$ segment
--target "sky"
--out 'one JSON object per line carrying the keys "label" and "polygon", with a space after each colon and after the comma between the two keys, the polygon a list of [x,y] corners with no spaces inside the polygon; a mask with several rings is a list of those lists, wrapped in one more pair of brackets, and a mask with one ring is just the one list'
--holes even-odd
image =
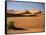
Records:
{"label": "sky", "polygon": [[42,11],[44,11],[45,7],[44,9],[44,3],[40,3],[34,2],[7,2],[7,9],[13,9],[22,10],[27,9],[28,10],[34,8],[38,9]]}

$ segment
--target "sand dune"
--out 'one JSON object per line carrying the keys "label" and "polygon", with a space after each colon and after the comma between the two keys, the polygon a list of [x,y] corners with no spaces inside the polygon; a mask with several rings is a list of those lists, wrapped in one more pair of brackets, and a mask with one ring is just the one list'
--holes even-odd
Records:
{"label": "sand dune", "polygon": [[26,12],[26,10],[7,10],[7,13],[10,13],[17,14]]}
{"label": "sand dune", "polygon": [[30,32],[43,32],[44,30],[44,15],[40,15],[36,17],[8,17],[7,20],[7,24],[9,21],[13,21],[14,23],[14,25],[15,27],[27,29],[28,30],[8,30],[7,33],[17,33]]}
{"label": "sand dune", "polygon": [[[43,12],[37,9],[31,9],[33,10],[28,10],[29,13],[30,12],[31,14],[35,14],[38,16],[33,17],[35,16],[31,17],[7,17],[7,23],[9,23],[9,21],[13,21],[14,23],[14,25],[15,27],[27,29],[28,30],[24,30],[24,32],[23,30],[19,31],[21,30],[8,30],[8,33],[21,33],[22,31],[22,33],[25,32],[40,32],[44,31],[44,22],[45,18],[44,20],[45,16],[44,14],[40,14]],[[14,12],[16,11],[10,10],[12,11],[8,11],[13,14],[18,14],[25,13],[28,11],[25,10],[21,10]],[[37,15],[37,14],[38,14],[39,15]],[[27,13],[27,14],[28,14],[28,13]]]}
{"label": "sand dune", "polygon": [[39,13],[41,11],[37,9],[32,9],[30,10],[7,10],[7,13],[18,14],[24,13],[28,11],[28,12],[32,14],[37,13]]}

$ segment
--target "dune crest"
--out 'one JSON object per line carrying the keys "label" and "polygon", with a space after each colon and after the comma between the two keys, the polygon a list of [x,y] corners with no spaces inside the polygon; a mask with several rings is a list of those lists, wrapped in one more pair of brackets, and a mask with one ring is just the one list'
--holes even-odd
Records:
{"label": "dune crest", "polygon": [[32,10],[25,10],[27,9],[23,10],[7,10],[7,13],[18,14],[30,14],[41,13],[41,11],[35,8],[30,9]]}

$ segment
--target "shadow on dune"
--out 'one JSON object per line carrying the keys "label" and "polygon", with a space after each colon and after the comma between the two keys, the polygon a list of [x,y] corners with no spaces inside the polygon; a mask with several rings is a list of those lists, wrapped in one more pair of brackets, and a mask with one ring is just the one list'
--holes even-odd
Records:
{"label": "shadow on dune", "polygon": [[14,26],[14,22],[12,21],[10,21],[9,24],[8,29],[19,30],[27,30],[23,28],[19,28]]}
{"label": "shadow on dune", "polygon": [[25,13],[14,14],[12,13],[7,13],[7,17],[36,17],[37,15],[35,14],[41,14],[41,11],[31,14],[33,13],[30,13],[27,9]]}

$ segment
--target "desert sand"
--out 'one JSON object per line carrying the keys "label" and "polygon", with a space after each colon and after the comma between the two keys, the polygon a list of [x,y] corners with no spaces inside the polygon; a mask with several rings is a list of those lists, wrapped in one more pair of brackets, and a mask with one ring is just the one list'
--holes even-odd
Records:
{"label": "desert sand", "polygon": [[7,23],[10,21],[14,21],[14,26],[18,27],[19,28],[24,28],[28,30],[7,30],[7,33],[17,33],[30,32],[43,32],[44,30],[44,15],[38,15],[40,16],[32,17],[8,17],[7,19]]}
{"label": "desert sand", "polygon": [[[14,25],[15,27],[27,29],[28,30],[9,30],[8,28],[7,33],[18,33],[31,32],[44,32],[45,30],[44,31],[44,26],[45,22],[44,24],[45,20],[45,16],[42,12],[38,14],[35,15],[37,16],[32,16],[28,17],[30,16],[26,17],[7,17],[7,23],[9,23],[9,21],[14,21]],[[30,13],[35,14],[33,13],[38,13],[39,11],[40,10],[33,9],[32,10],[28,10]],[[12,12],[13,14],[18,13],[16,14],[24,13],[27,11],[25,10],[21,10],[18,12]]]}

